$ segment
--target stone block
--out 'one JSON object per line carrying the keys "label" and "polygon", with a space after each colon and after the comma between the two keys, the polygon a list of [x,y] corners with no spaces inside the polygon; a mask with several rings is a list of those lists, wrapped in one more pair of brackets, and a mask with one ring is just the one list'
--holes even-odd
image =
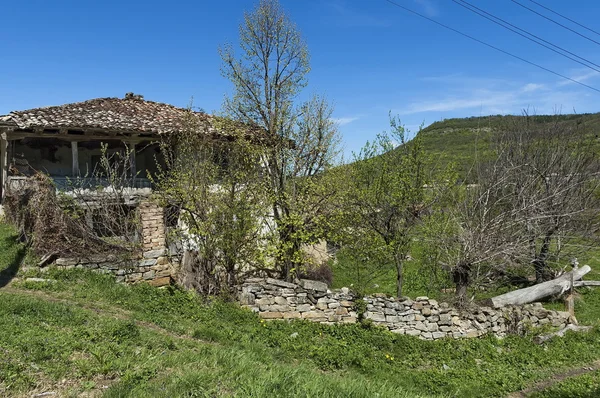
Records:
{"label": "stone block", "polygon": [[440,314],[440,320],[438,321],[439,325],[446,325],[451,326],[452,324],[452,317],[450,316],[451,315],[446,313],[444,314]]}
{"label": "stone block", "polygon": [[335,309],[341,306],[340,305],[338,302],[330,302],[332,303],[328,303],[328,308],[333,309]]}
{"label": "stone block", "polygon": [[266,278],[265,282],[268,284],[280,287],[287,288],[295,289],[297,286],[296,284],[272,278]]}
{"label": "stone block", "polygon": [[153,279],[155,275],[155,271],[151,270],[146,272],[145,271],[142,275],[142,278],[146,280]]}
{"label": "stone block", "polygon": [[420,296],[416,298],[415,301],[422,302],[428,302],[429,298],[426,296]]}
{"label": "stone block", "polygon": [[328,306],[327,299],[321,298],[319,299],[318,300],[316,306],[317,309],[324,310],[328,308]]}
{"label": "stone block", "polygon": [[143,257],[146,258],[158,258],[164,255],[165,254],[165,250],[163,249],[157,249],[159,250],[154,250],[146,251],[143,253]]}
{"label": "stone block", "polygon": [[156,265],[167,265],[169,264],[169,260],[168,257],[164,256],[160,256],[162,257],[158,257],[156,261]]}
{"label": "stone block", "polygon": [[485,332],[481,330],[471,330],[466,333],[466,337],[469,338],[473,338],[478,337],[484,334],[485,334]]}
{"label": "stone block", "polygon": [[288,312],[292,310],[291,306],[285,305],[274,304],[266,307],[268,311],[277,312]]}
{"label": "stone block", "polygon": [[153,266],[155,265],[157,260],[153,258],[147,258],[149,259],[145,259],[140,262],[139,266],[145,267],[146,266]]}
{"label": "stone block", "polygon": [[430,323],[426,324],[427,331],[432,332],[437,332],[439,329],[439,327],[437,323]]}
{"label": "stone block", "polygon": [[407,331],[403,328],[398,328],[400,329],[392,329],[391,331],[392,333],[401,334],[405,334],[406,332]]}
{"label": "stone block", "polygon": [[154,279],[148,281],[149,284],[156,287],[165,286],[170,285],[171,281],[171,278],[169,277],[162,277]]}
{"label": "stone block", "polygon": [[259,315],[261,318],[266,319],[283,319],[284,317],[284,315],[280,312],[260,312]]}
{"label": "stone block", "polygon": [[405,334],[407,335],[414,336],[419,336],[421,335],[421,331],[413,329],[408,329],[410,330],[406,330]]}
{"label": "stone block", "polygon": [[242,292],[240,295],[239,300],[241,305],[254,305],[256,301],[255,299],[255,295],[252,293]]}
{"label": "stone block", "polygon": [[304,279],[300,279],[299,281],[299,285],[305,289],[309,290],[313,290],[317,292],[327,292],[328,288],[326,283],[321,282],[312,280]]}
{"label": "stone block", "polygon": [[306,312],[302,313],[302,318],[305,319],[315,321],[327,321],[327,318],[325,314],[321,312],[313,311],[308,311],[310,312]]}
{"label": "stone block", "polygon": [[348,313],[348,312],[347,308],[343,307],[339,307],[335,309],[335,314],[338,315],[347,315]]}
{"label": "stone block", "polygon": [[444,338],[446,335],[446,333],[437,331],[439,332],[433,332],[432,335],[433,339],[437,339]]}
{"label": "stone block", "polygon": [[414,328],[420,331],[427,331],[428,329],[428,327],[422,322],[417,322]]}
{"label": "stone block", "polygon": [[420,311],[421,310],[424,308],[424,304],[421,302],[414,302],[412,305],[412,309]]}
{"label": "stone block", "polygon": [[78,264],[79,263],[79,259],[75,258],[57,258],[59,259],[55,260],[55,264],[58,266],[73,266]]}
{"label": "stone block", "polygon": [[297,311],[302,312],[307,312],[311,311],[311,305],[309,304],[301,304],[296,307]]}
{"label": "stone block", "polygon": [[288,303],[288,302],[285,298],[281,297],[275,297],[274,299],[274,303],[276,304],[283,305],[287,305]]}
{"label": "stone block", "polygon": [[423,332],[421,335],[422,338],[428,340],[432,340],[433,338],[433,337],[432,333],[428,332]]}
{"label": "stone block", "polygon": [[398,316],[395,316],[389,315],[387,316],[386,317],[386,321],[389,323],[398,323],[402,322],[402,317]]}
{"label": "stone block", "polygon": [[265,305],[269,305],[274,304],[274,300],[271,298],[263,297],[265,298],[260,298],[255,301],[255,304],[259,306]]}
{"label": "stone block", "polygon": [[386,320],[386,318],[384,314],[376,312],[366,312],[365,314],[365,318],[373,320],[375,322],[385,322]]}
{"label": "stone block", "polygon": [[328,319],[329,322],[337,323],[340,322],[342,316],[334,314],[330,314],[327,319]]}
{"label": "stone block", "polygon": [[431,308],[429,307],[424,307],[421,312],[424,316],[430,316],[431,314]]}
{"label": "stone block", "polygon": [[283,314],[283,318],[286,319],[300,319],[301,317],[301,313],[296,311],[291,311],[293,312],[286,312]]}

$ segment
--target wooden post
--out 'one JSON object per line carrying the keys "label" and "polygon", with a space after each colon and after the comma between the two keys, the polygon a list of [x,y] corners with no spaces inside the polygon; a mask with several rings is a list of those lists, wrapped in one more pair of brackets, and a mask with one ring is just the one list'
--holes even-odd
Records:
{"label": "wooden post", "polygon": [[4,198],[7,185],[8,173],[8,158],[7,154],[8,142],[6,133],[2,133],[0,136],[0,166],[1,170],[0,177],[1,178],[0,185],[0,196],[2,199]]}
{"label": "wooden post", "polygon": [[126,143],[126,146],[130,152],[129,153],[130,171],[133,185],[135,188],[135,181],[137,172],[136,169],[136,156],[135,149],[136,151],[136,146],[135,142],[128,142],[130,143]]}
{"label": "wooden post", "polygon": [[72,176],[74,177],[78,177],[79,175],[79,169],[78,148],[78,142],[76,141],[71,141],[72,157]]}

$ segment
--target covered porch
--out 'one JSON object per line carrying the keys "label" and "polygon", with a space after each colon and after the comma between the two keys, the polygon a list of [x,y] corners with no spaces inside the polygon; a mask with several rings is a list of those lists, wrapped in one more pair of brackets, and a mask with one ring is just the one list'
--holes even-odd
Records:
{"label": "covered porch", "polygon": [[9,188],[18,189],[27,178],[37,172],[43,172],[52,178],[58,190],[65,191],[76,189],[90,189],[107,188],[114,184],[115,180],[131,189],[147,191],[153,187],[147,174],[153,175],[160,169],[156,162],[161,163],[160,147],[156,142],[157,138],[150,134],[82,130],[74,129],[23,129],[7,127],[0,127],[0,186],[2,199]]}

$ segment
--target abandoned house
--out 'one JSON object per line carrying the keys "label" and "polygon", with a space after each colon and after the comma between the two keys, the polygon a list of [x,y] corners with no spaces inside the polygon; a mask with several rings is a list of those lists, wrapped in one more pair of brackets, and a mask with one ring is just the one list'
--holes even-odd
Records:
{"label": "abandoned house", "polygon": [[160,284],[168,284],[173,272],[173,256],[168,256],[164,210],[148,200],[152,187],[146,173],[157,172],[157,162],[161,162],[159,139],[163,134],[175,134],[182,129],[185,118],[191,115],[201,121],[206,133],[213,135],[225,134],[214,128],[212,116],[165,104],[144,100],[142,96],[129,93],[123,98],[99,98],[82,102],[13,112],[0,117],[0,193],[3,200],[7,191],[17,189],[37,171],[43,172],[51,178],[58,190],[67,191],[79,187],[95,188],[110,185],[109,181],[99,181],[94,173],[99,167],[103,154],[126,154],[130,202],[127,206],[133,206],[140,212],[142,252],[134,266],[122,267],[115,265],[114,258],[94,255],[89,258],[59,258],[55,261],[58,266],[97,268],[116,274],[118,280],[128,281],[147,280]]}

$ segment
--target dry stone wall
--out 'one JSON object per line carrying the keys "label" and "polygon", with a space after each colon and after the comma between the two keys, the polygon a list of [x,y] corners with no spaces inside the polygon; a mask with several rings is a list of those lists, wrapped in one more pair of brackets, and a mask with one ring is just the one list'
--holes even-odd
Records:
{"label": "dry stone wall", "polygon": [[115,274],[117,282],[132,282],[147,281],[156,286],[161,286],[170,284],[175,273],[175,267],[166,247],[166,230],[164,220],[164,209],[150,201],[142,201],[138,207],[141,225],[141,253],[135,253],[128,256],[120,256],[112,254],[102,254],[69,258],[60,258],[55,261],[55,266],[67,268],[83,268],[97,270],[101,272]]}
{"label": "dry stone wall", "polygon": [[359,300],[346,288],[334,291],[328,290],[326,284],[309,280],[297,280],[296,284],[269,278],[253,278],[247,280],[240,286],[239,295],[240,304],[256,312],[264,319],[301,319],[328,324],[357,322],[359,317],[358,309],[362,307],[363,316],[375,324],[388,328],[391,332],[416,336],[422,339],[431,340],[443,338],[454,338],[477,337],[490,333],[500,337],[510,333],[518,333],[529,327],[548,325],[557,327],[567,325],[568,313],[564,312],[547,310],[539,303],[516,307],[508,307],[496,310],[488,307],[480,307],[466,311],[461,311],[448,305],[426,297],[418,297],[413,300],[405,298],[399,300],[381,295],[368,296]]}

